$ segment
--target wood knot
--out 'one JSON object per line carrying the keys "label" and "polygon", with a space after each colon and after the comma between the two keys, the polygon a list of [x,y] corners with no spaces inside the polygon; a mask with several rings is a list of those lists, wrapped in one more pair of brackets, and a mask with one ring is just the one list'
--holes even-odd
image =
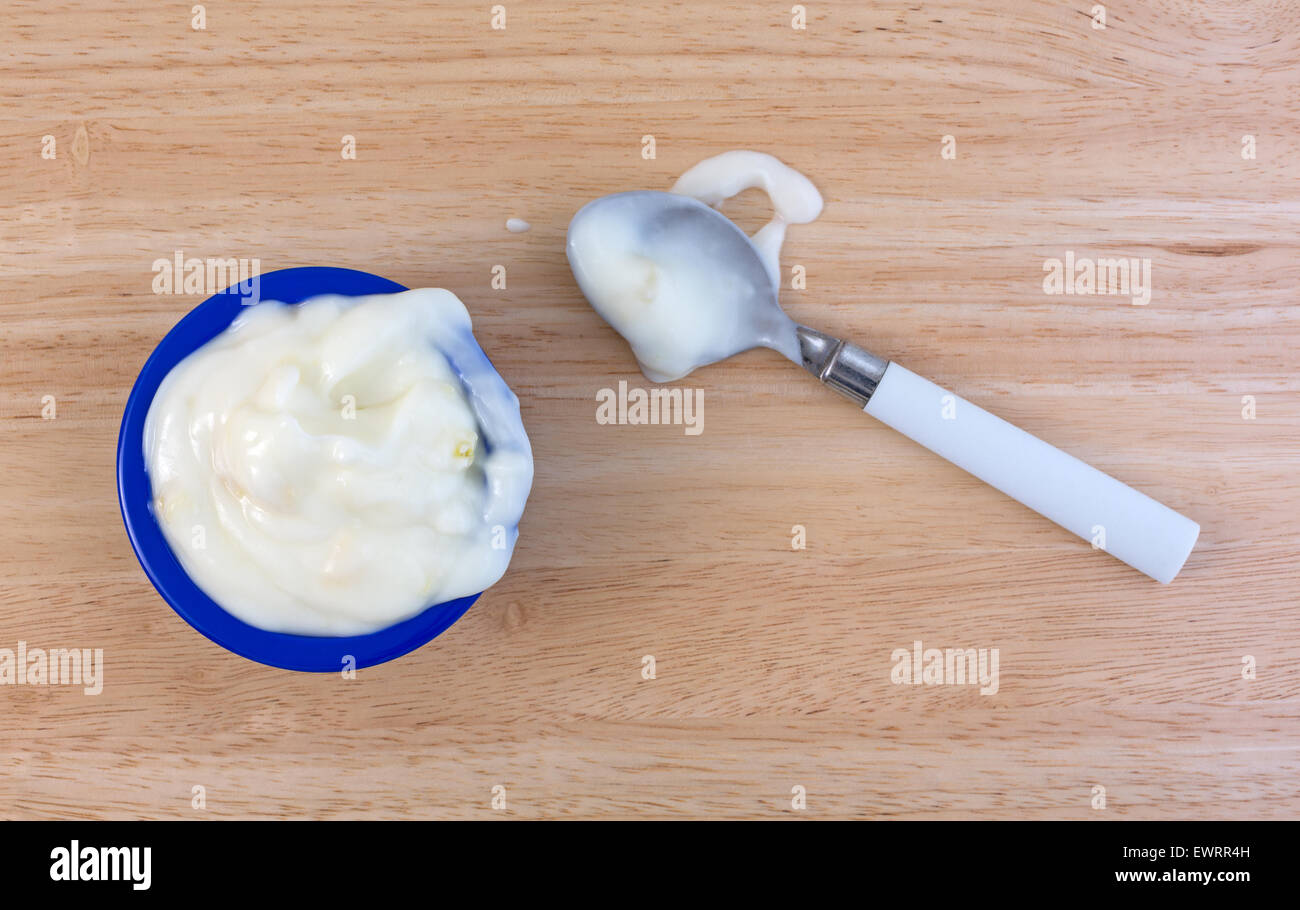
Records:
{"label": "wood knot", "polygon": [[75,160],[79,165],[83,166],[87,164],[89,156],[89,137],[87,128],[84,122],[79,124],[74,134],[72,145],[72,153]]}
{"label": "wood knot", "polygon": [[512,602],[506,607],[503,617],[503,626],[506,631],[513,632],[522,626],[525,622],[525,616],[523,608],[516,602]]}

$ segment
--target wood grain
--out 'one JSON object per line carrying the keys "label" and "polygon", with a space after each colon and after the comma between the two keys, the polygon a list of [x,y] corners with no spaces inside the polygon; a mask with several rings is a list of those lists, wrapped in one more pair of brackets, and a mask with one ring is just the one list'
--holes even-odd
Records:
{"label": "wood grain", "polygon": [[[104,648],[105,689],[0,685],[0,812],[7,817],[680,817],[1099,818],[1296,817],[1300,760],[1300,621],[1297,586],[1300,443],[1300,148],[1300,3],[1173,1],[1107,4],[1107,28],[1093,29],[1089,2],[808,3],[808,29],[791,29],[790,3],[507,3],[506,29],[491,29],[489,4],[293,2],[207,5],[206,30],[192,30],[188,4],[10,3],[0,75],[0,646]],[[112,468],[121,410],[138,369],[164,332],[202,298],[153,294],[151,262],[182,249],[187,256],[259,257],[262,269],[339,264],[455,291],[473,312],[478,338],[522,399],[538,470],[512,571],[450,631],[410,656],[346,679],[279,672],[230,655],[192,631],[154,592],[135,561],[119,519]],[[597,390],[641,379],[626,348],[580,299],[562,254],[567,220],[582,202],[611,191],[666,187],[694,161],[732,147],[771,151],[811,175],[828,202],[820,221],[791,231],[784,261],[807,268],[807,288],[783,293],[791,315],[892,357],[1199,520],[1203,537],[1180,578],[1164,588],[1102,555],[847,406],[770,352],[752,352],[686,380],[705,391],[705,430],[596,424]],[[1044,295],[1042,262],[1066,252],[1151,258],[1152,302]],[[1000,690],[891,684],[892,651],[912,645],[999,648]],[[752,192],[726,210],[751,227],[763,217]],[[807,550],[791,550],[792,526],[807,528]],[[507,266],[507,289],[491,289],[494,264]],[[356,137],[357,160],[340,157],[342,136]],[[507,233],[507,217],[530,220],[530,233]],[[956,138],[956,159],[941,157],[941,136]],[[57,158],[40,157],[44,135],[56,137]],[[656,679],[642,679],[642,656],[655,656]]]}

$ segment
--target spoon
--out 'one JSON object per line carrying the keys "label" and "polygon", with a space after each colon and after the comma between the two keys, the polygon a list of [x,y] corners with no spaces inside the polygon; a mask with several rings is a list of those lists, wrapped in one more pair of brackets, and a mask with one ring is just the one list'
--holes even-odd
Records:
{"label": "spoon", "polygon": [[680,378],[696,368],[758,346],[774,348],[877,419],[1069,531],[1160,582],[1169,583],[1182,568],[1200,532],[1198,523],[899,365],[844,340],[789,320],[780,307],[776,256],[785,229],[779,219],[751,238],[720,212],[691,197],[649,190],[605,196],[584,206],[570,223],[567,251],[577,282],[595,309],[629,341],[645,374],[655,382]]}

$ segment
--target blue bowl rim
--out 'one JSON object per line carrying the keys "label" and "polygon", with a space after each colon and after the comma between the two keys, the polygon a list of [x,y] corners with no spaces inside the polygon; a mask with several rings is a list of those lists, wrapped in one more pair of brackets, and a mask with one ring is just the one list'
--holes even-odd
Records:
{"label": "blue bowl rim", "polygon": [[[137,559],[155,589],[183,620],[214,643],[244,658],[273,667],[305,672],[334,672],[346,669],[349,655],[356,668],[370,667],[399,657],[433,640],[459,619],[480,596],[482,592],[428,607],[409,619],[367,635],[331,637],[298,635],[267,631],[245,623],[219,606],[185,573],[166,540],[149,506],[153,495],[144,461],[143,432],[148,411],[161,381],[181,359],[226,329],[246,306],[238,282],[194,307],[164,336],[141,369],[126,402],[118,440],[116,469],[119,503],[126,530]],[[260,274],[259,299],[295,304],[325,293],[349,296],[401,292],[408,288],[390,280],[358,270],[332,267],[300,267]]]}

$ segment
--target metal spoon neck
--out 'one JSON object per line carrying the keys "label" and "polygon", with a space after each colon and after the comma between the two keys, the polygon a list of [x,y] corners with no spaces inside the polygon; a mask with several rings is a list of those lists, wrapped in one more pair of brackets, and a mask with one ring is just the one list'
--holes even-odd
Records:
{"label": "metal spoon neck", "polygon": [[802,325],[797,325],[796,330],[803,367],[820,381],[861,406],[865,407],[883,377],[889,362],[853,344]]}

